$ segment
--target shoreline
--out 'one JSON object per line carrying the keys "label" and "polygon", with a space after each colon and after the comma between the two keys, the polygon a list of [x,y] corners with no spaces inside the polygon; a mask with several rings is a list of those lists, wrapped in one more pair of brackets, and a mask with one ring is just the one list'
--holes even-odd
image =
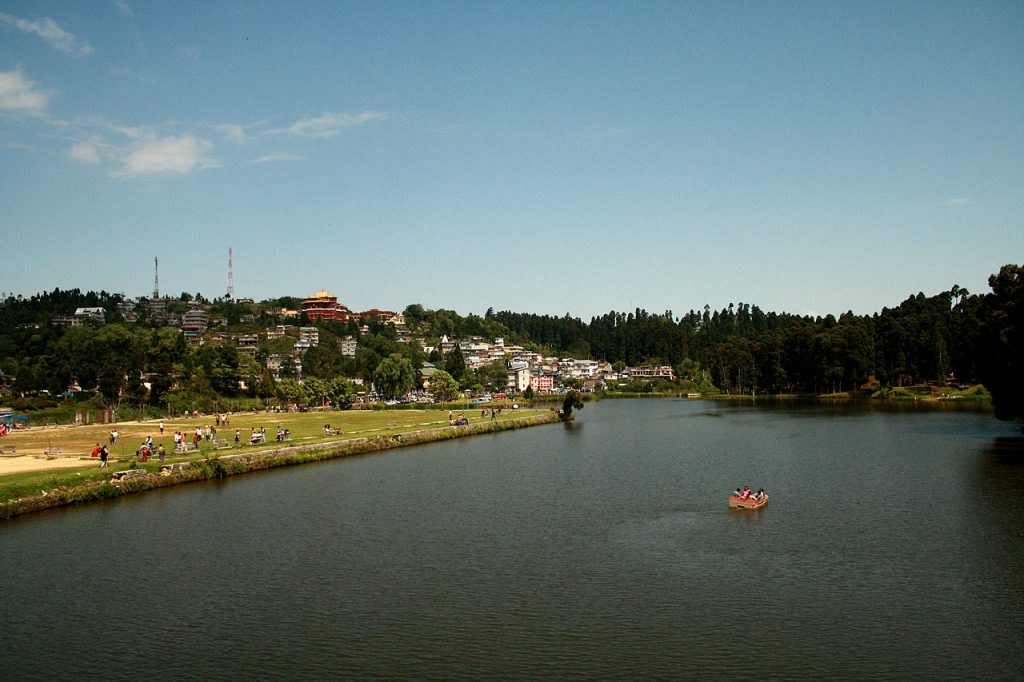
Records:
{"label": "shoreline", "polygon": [[111,479],[74,486],[62,486],[37,495],[0,502],[0,521],[27,514],[61,507],[90,503],[155,489],[287,466],[384,451],[399,448],[561,422],[555,411],[515,419],[419,430],[387,436],[383,435],[286,447],[220,456],[215,455],[204,459],[163,466],[153,462],[142,468],[111,472]]}

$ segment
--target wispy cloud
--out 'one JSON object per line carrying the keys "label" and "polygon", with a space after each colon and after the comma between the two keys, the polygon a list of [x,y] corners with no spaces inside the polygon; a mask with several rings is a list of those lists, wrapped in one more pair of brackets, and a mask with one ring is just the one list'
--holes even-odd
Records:
{"label": "wispy cloud", "polygon": [[37,90],[35,82],[26,79],[20,68],[14,71],[6,72],[0,72],[0,110],[19,111],[38,114],[43,112],[46,107],[51,96],[48,92]]}
{"label": "wispy cloud", "polygon": [[131,7],[126,0],[112,0],[112,2],[117,9],[123,14],[129,17],[134,17],[134,11]]}
{"label": "wispy cloud", "polygon": [[100,150],[103,142],[99,136],[93,136],[88,140],[80,142],[72,146],[68,153],[71,158],[82,163],[93,164],[98,164],[101,160]]}
{"label": "wispy cloud", "polygon": [[172,173],[184,175],[198,168],[214,166],[218,164],[205,156],[212,148],[212,144],[190,133],[177,136],[159,137],[149,137],[124,157],[122,169],[113,175],[120,176],[133,176],[157,173]]}
{"label": "wispy cloud", "polygon": [[251,161],[252,164],[259,164],[282,161],[299,161],[304,160],[304,157],[293,154],[282,153],[280,154],[273,154],[259,157]]}
{"label": "wispy cloud", "polygon": [[92,52],[92,47],[85,41],[78,38],[61,28],[53,19],[47,18],[36,20],[26,20],[4,13],[0,13],[0,24],[27,33],[34,33],[48,42],[54,48],[70,54],[87,55]]}
{"label": "wispy cloud", "polygon": [[213,129],[222,135],[228,140],[237,144],[245,144],[246,140],[246,134],[243,126],[238,124],[224,124],[213,126]]}
{"label": "wispy cloud", "polygon": [[374,121],[387,119],[387,114],[381,112],[369,111],[356,114],[334,113],[325,113],[320,116],[297,121],[289,127],[269,130],[268,133],[279,134],[286,134],[299,137],[314,138],[330,138],[336,136],[348,128],[365,124]]}
{"label": "wispy cloud", "polygon": [[970,204],[971,200],[968,198],[953,198],[943,202],[942,206],[950,210],[958,210]]}

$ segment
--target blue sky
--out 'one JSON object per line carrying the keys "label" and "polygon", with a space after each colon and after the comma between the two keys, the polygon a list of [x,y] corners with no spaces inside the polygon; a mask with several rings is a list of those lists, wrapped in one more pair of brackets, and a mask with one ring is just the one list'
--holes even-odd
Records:
{"label": "blue sky", "polygon": [[0,0],[0,292],[27,295],[59,286],[147,295],[153,288],[153,256],[159,256],[161,292],[221,296],[226,290],[228,248],[233,248],[235,295],[259,299],[329,289],[350,307],[401,309],[409,303],[481,314],[488,308],[588,317],[613,310],[685,311],[739,301],[790,313],[874,313],[920,291],[932,295],[957,284],[979,294],[1001,265],[1024,260],[1024,3],[1015,2],[188,2]]}

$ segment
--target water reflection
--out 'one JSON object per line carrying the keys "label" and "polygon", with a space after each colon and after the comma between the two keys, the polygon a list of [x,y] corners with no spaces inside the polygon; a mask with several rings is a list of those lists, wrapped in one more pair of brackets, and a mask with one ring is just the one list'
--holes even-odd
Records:
{"label": "water reflection", "polygon": [[1024,465],[1024,437],[997,437],[993,442],[986,454],[995,462],[1000,464],[1019,465]]}

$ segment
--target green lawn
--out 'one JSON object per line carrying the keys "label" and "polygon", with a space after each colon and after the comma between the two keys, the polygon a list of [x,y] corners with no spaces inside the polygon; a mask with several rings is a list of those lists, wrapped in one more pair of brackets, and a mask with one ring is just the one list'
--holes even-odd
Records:
{"label": "green lawn", "polygon": [[[43,490],[109,478],[110,472],[136,464],[135,451],[147,436],[152,435],[155,444],[163,444],[168,452],[166,462],[192,461],[219,454],[228,454],[281,447],[274,439],[279,426],[291,431],[291,440],[284,445],[298,445],[400,433],[442,427],[448,424],[449,410],[406,410],[389,411],[341,411],[298,413],[247,413],[231,415],[229,425],[218,428],[218,438],[226,439],[232,447],[216,450],[209,441],[200,441],[200,451],[182,455],[173,454],[173,432],[181,429],[190,440],[197,426],[215,425],[214,417],[165,420],[164,435],[159,432],[160,420],[119,423],[115,425],[40,427],[20,430],[0,442],[5,448],[16,445],[19,456],[38,456],[46,449],[62,448],[64,457],[82,458],[82,466],[42,471],[0,475],[0,500],[37,495]],[[97,459],[90,458],[89,453],[96,443],[107,443],[110,430],[116,427],[120,434],[118,443],[111,448],[109,469],[99,469]],[[251,429],[265,428],[267,442],[263,445],[248,446]],[[498,419],[503,420],[545,412],[541,410],[521,409],[517,411],[505,410]],[[478,409],[463,412],[472,424],[491,420]],[[342,431],[342,435],[325,437],[322,430],[326,423]],[[160,463],[153,457],[139,466],[156,471]],[[234,448],[234,435],[237,428],[242,445]],[[463,411],[453,412],[456,419]]]}

